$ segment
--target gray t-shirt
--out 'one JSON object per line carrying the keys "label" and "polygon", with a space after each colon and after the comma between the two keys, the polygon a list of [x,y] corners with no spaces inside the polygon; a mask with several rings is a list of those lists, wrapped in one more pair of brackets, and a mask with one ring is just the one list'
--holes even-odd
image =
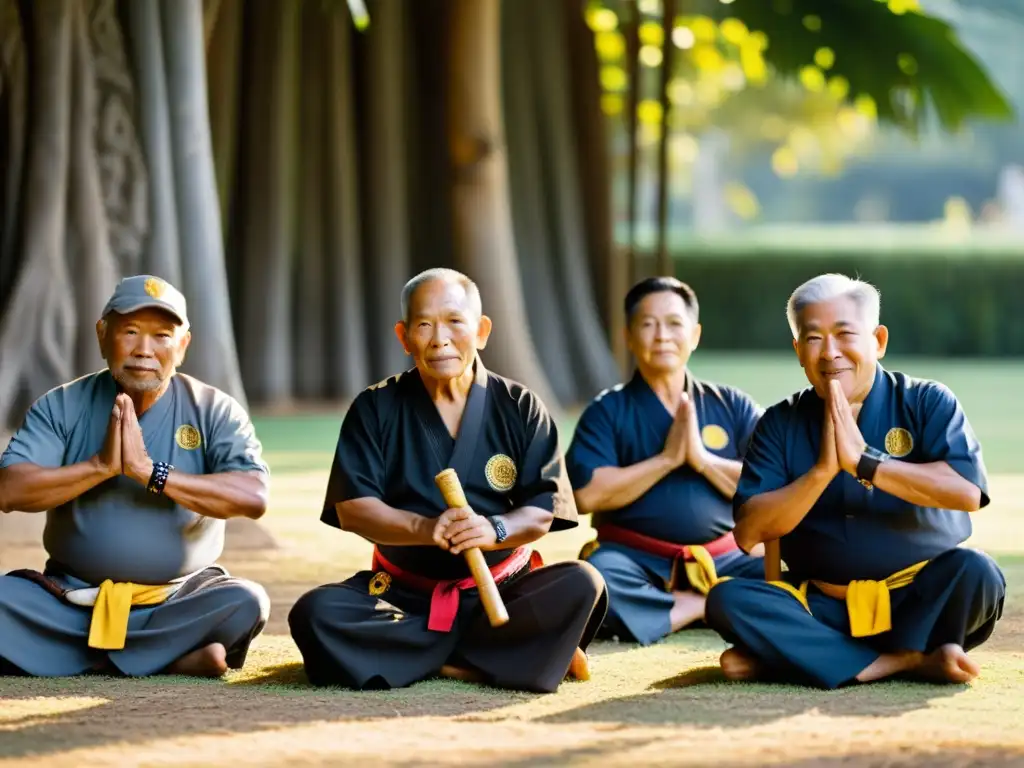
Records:
{"label": "gray t-shirt", "polygon": [[[48,512],[43,543],[51,559],[48,565],[96,585],[106,579],[158,585],[216,562],[223,550],[225,521],[199,515],[173,502],[170,498],[149,493],[145,487],[122,475],[105,481],[69,503]],[[236,471],[268,471],[250,419],[239,403],[227,394],[183,374],[175,374],[165,394],[138,419],[150,458],[167,462],[186,474],[209,474]],[[77,464],[96,455],[103,445],[117,389],[108,369],[55,388],[34,403],[0,459],[0,468],[26,462],[52,468]]]}

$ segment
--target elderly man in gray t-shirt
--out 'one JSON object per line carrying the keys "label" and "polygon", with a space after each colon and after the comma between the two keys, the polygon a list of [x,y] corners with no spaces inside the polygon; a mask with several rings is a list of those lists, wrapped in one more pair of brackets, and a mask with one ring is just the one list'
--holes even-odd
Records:
{"label": "elderly man in gray t-shirt", "polygon": [[262,586],[231,576],[215,562],[223,550],[225,519],[236,516],[259,518],[267,508],[268,474],[252,424],[236,399],[177,371],[191,339],[184,296],[160,278],[144,275],[121,280],[96,327],[107,368],[51,390],[34,403],[0,459],[0,511],[46,512],[44,544],[49,556],[44,573],[22,570],[0,577],[0,674],[63,676],[95,670],[138,676],[162,673],[215,676],[243,665],[250,642],[266,625],[270,603]]}

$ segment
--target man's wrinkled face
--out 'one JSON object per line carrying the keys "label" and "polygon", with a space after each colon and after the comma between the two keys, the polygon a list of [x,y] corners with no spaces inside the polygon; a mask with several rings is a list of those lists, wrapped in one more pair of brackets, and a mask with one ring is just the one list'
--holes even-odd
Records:
{"label": "man's wrinkled face", "polygon": [[182,363],[191,337],[171,314],[155,309],[146,308],[126,315],[111,313],[96,326],[101,352],[115,380],[128,392],[147,392],[159,390]]}
{"label": "man's wrinkled face", "polygon": [[826,398],[830,380],[839,381],[848,400],[859,401],[870,391],[878,360],[884,356],[888,335],[886,326],[869,327],[859,306],[850,297],[840,297],[833,300],[812,304],[804,308],[798,318],[799,335],[794,341],[794,347],[809,382],[820,397]]}
{"label": "man's wrinkled face", "polygon": [[491,321],[487,316],[481,315],[474,299],[459,282],[437,279],[421,284],[409,298],[408,318],[396,324],[395,331],[407,354],[413,357],[417,368],[422,374],[437,380],[448,380],[460,377],[473,363],[479,350],[485,348],[491,329]]}
{"label": "man's wrinkled face", "polygon": [[627,345],[633,355],[642,374],[653,375],[672,373],[685,367],[700,338],[701,329],[681,296],[672,291],[660,291],[643,297],[635,309],[627,331]]}

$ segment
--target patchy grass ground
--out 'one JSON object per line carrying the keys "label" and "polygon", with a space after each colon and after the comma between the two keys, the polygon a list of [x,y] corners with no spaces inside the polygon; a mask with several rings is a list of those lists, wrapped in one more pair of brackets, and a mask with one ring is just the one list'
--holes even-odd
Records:
{"label": "patchy grass ground", "polygon": [[[287,634],[285,619],[293,599],[314,585],[343,578],[368,562],[369,545],[317,523],[337,420],[316,415],[259,422],[275,474],[271,513],[263,520],[279,548],[261,552],[238,550],[223,560],[233,572],[265,583],[275,604],[269,627],[253,648],[247,667],[220,681],[193,681],[175,676],[136,681],[101,677],[44,680],[0,679],[0,765],[302,765],[345,764],[361,760],[386,765],[478,765],[621,764],[927,766],[1024,765],[1024,611],[1019,605],[1024,586],[1024,470],[1024,458],[1009,450],[1010,434],[1020,434],[1013,420],[995,406],[1009,398],[1002,385],[991,394],[969,390],[981,417],[976,426],[985,444],[996,443],[992,507],[977,515],[973,544],[996,555],[1011,585],[1004,618],[990,642],[973,654],[983,666],[983,676],[970,686],[883,683],[832,693],[781,686],[727,684],[714,667],[724,644],[711,631],[687,631],[649,649],[603,642],[594,648],[592,681],[567,684],[550,696],[511,693],[448,681],[428,681],[401,691],[370,693],[312,689],[305,681],[298,653]],[[549,536],[540,548],[548,561],[572,557],[591,533],[584,529]],[[0,547],[4,569],[42,565],[43,553],[37,548]],[[782,366],[760,381],[762,402],[770,402],[772,388],[793,387]],[[742,379],[745,369],[736,369],[727,378]]]}

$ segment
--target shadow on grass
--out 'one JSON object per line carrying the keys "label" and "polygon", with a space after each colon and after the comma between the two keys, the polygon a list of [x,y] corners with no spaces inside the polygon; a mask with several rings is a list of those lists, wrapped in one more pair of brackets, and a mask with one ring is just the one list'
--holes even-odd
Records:
{"label": "shadow on grass", "polygon": [[904,682],[884,682],[832,691],[789,685],[761,683],[734,683],[727,681],[717,666],[691,668],[681,674],[652,683],[644,693],[597,702],[542,718],[538,722],[553,723],[569,723],[587,721],[622,723],[637,725],[682,725],[712,728],[741,728],[778,721],[813,711],[833,717],[853,716],[885,718],[928,707],[937,698],[956,695],[969,689],[967,685],[945,685]]}

